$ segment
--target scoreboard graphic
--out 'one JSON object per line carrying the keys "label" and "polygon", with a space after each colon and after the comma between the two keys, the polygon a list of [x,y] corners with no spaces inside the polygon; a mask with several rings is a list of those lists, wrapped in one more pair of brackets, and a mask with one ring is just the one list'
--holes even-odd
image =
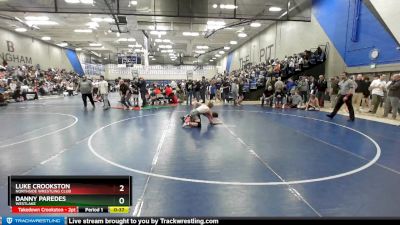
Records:
{"label": "scoreboard graphic", "polygon": [[8,189],[9,193],[8,204],[11,208],[12,213],[22,214],[43,213],[101,213],[129,213],[130,206],[132,205],[132,180],[131,176],[8,176]]}

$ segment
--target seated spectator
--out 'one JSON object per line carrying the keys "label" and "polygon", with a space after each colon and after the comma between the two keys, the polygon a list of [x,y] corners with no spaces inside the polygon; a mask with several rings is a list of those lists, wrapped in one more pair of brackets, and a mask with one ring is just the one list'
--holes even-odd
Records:
{"label": "seated spectator", "polygon": [[286,101],[286,97],[285,93],[281,90],[276,90],[275,92],[274,99],[274,103],[273,108],[284,108],[286,102],[284,101]]}
{"label": "seated spectator", "polygon": [[261,98],[261,106],[264,106],[265,103],[271,107],[272,107],[273,103],[274,94],[274,90],[273,90],[272,86],[268,86],[264,91],[263,96]]}
{"label": "seated spectator", "polygon": [[289,107],[290,108],[302,108],[303,106],[303,100],[297,89],[294,94],[290,96]]}
{"label": "seated spectator", "polygon": [[320,109],[318,98],[317,99],[314,93],[315,92],[311,92],[310,94],[310,98],[306,105],[305,110],[310,111],[319,111]]}

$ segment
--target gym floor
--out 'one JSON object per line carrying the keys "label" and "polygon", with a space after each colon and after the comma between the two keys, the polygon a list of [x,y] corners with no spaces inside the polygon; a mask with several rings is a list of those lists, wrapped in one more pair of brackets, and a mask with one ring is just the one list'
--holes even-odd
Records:
{"label": "gym floor", "polygon": [[[222,216],[293,217],[398,217],[400,213],[400,196],[398,192],[400,185],[400,127],[361,119],[348,123],[345,116],[338,115],[332,120],[326,117],[325,113],[263,108],[257,105],[234,107],[230,105],[216,106],[213,110],[219,113],[222,124],[213,126],[203,117],[202,128],[183,129],[179,118],[191,110],[185,105],[138,111],[129,111],[114,109],[102,111],[102,103],[96,103],[96,110],[89,105],[85,111],[79,96],[12,104],[0,108],[1,127],[0,132],[0,215],[11,215],[7,203],[7,175],[133,175],[133,203],[130,216]],[[111,105],[118,105],[115,93]]]}

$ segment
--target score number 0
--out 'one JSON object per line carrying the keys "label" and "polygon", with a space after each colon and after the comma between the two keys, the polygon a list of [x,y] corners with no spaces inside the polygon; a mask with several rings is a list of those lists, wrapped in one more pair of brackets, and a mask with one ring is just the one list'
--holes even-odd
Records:
{"label": "score number 0", "polygon": [[[125,202],[125,200],[122,196],[121,198],[119,198],[118,202],[119,200],[119,204],[123,205]],[[124,185],[119,185],[120,189],[119,190],[120,192],[124,192]]]}

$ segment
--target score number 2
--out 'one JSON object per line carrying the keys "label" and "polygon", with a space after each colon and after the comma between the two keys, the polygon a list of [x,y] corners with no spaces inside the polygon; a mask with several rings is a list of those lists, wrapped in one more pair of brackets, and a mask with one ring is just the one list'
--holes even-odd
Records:
{"label": "score number 2", "polygon": [[[125,203],[125,199],[122,197],[120,198],[119,198],[118,202],[119,200],[119,204],[123,205]],[[124,192],[124,185],[119,185],[120,190],[119,188],[120,193],[121,192]]]}

